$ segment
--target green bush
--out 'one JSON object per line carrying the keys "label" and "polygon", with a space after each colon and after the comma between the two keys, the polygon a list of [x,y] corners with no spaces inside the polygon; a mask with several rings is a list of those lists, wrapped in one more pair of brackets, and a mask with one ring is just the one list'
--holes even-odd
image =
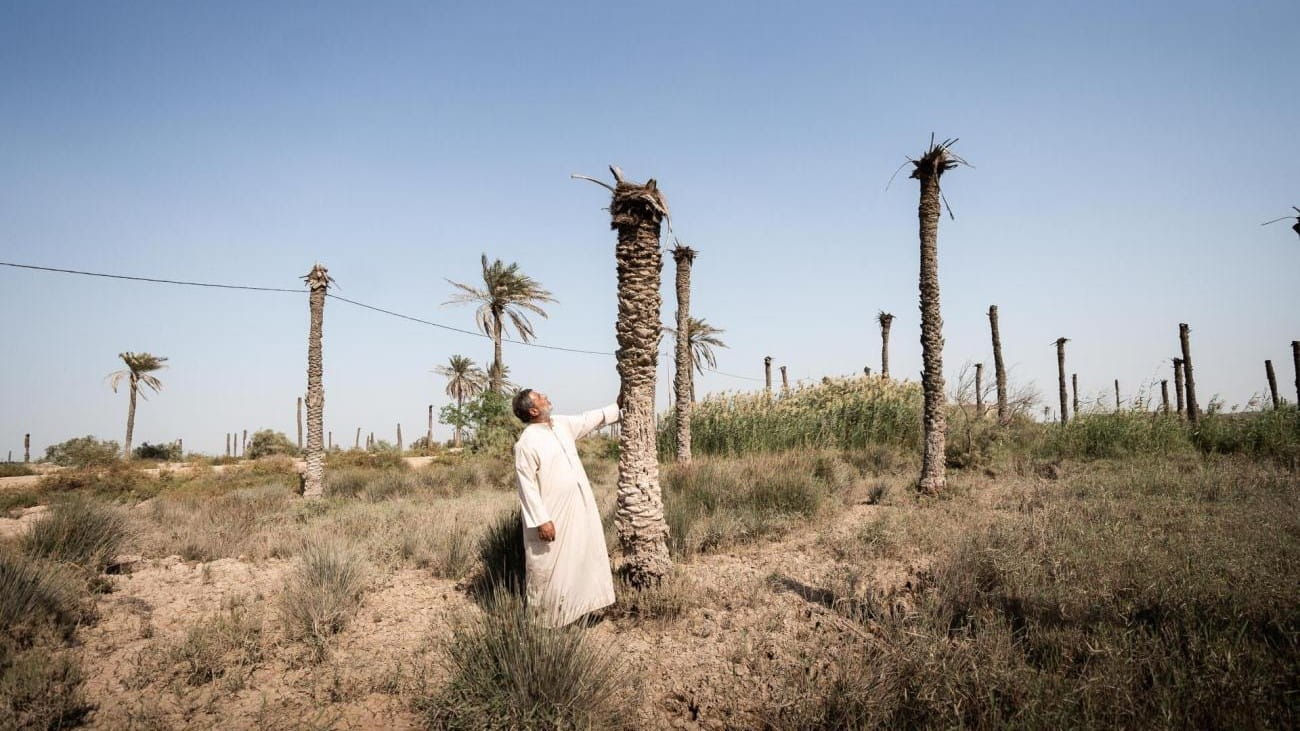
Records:
{"label": "green bush", "polygon": [[349,467],[366,468],[408,469],[408,466],[399,454],[394,451],[371,452],[354,449],[329,453],[326,457],[326,467],[330,469]]}
{"label": "green bush", "polygon": [[268,429],[256,431],[250,438],[244,456],[249,459],[257,459],[263,457],[278,455],[297,456],[300,452],[296,444],[289,439],[284,433]]}
{"label": "green bush", "polygon": [[1291,405],[1281,408],[1255,412],[1232,414],[1217,413],[1202,415],[1194,440],[1200,449],[1208,453],[1227,454],[1236,453],[1287,459],[1300,457],[1300,409]]}
{"label": "green bush", "polygon": [[416,701],[432,729],[616,729],[630,726],[625,707],[631,678],[621,668],[616,655],[578,624],[556,629],[538,625],[522,599],[505,590],[490,592],[482,615],[456,625],[446,650],[451,660],[451,680],[439,694]]}
{"label": "green bush", "polygon": [[180,445],[175,443],[151,445],[146,441],[133,450],[133,457],[137,459],[165,461],[181,461],[183,457]]}
{"label": "green bush", "polygon": [[117,460],[121,452],[121,445],[115,441],[101,441],[90,435],[75,438],[47,447],[45,461],[61,466],[81,468],[109,464]]}
{"label": "green bush", "polygon": [[12,462],[0,462],[0,477],[6,477],[29,476],[35,473],[25,463]]}
{"label": "green bush", "polygon": [[21,548],[28,556],[76,565],[96,574],[101,572],[117,552],[128,534],[126,517],[118,510],[79,495],[53,505],[47,514],[36,520],[20,541]]}

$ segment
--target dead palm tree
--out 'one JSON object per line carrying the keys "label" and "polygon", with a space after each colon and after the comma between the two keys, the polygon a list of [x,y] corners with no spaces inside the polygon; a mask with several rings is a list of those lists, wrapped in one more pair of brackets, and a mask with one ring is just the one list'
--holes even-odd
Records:
{"label": "dead palm tree", "polygon": [[1181,358],[1174,357],[1172,359],[1175,381],[1176,403],[1176,413],[1180,416],[1184,414],[1185,406],[1185,393],[1183,363]]}
{"label": "dead palm tree", "polygon": [[1183,375],[1185,383],[1187,416],[1194,429],[1198,426],[1200,415],[1195,390],[1195,385],[1192,360],[1190,353],[1190,327],[1185,323],[1179,323],[1179,332],[1183,366]]}
{"label": "dead palm tree", "polygon": [[502,359],[502,341],[507,318],[522,342],[528,342],[534,338],[533,326],[525,313],[530,312],[545,318],[548,314],[539,305],[557,302],[538,282],[521,272],[517,263],[505,264],[499,259],[490,263],[484,253],[481,258],[483,288],[446,280],[461,291],[443,304],[478,304],[476,323],[481,331],[493,339],[494,351],[493,361],[488,370],[489,388],[496,393],[504,392],[504,365]]}
{"label": "dead palm tree", "polygon": [[1009,411],[1006,375],[1002,352],[1000,337],[998,309],[997,305],[990,305],[988,315],[990,321],[997,395],[997,416],[1000,424],[1006,424],[1009,419]]}
{"label": "dead palm tree", "polygon": [[677,242],[672,252],[676,266],[676,294],[677,300],[676,323],[676,376],[674,380],[675,402],[676,457],[678,464],[691,462],[691,408],[693,400],[693,373],[689,340],[690,330],[690,275],[696,251]]}
{"label": "dead palm tree", "polygon": [[109,386],[116,392],[119,384],[126,379],[129,384],[129,402],[123,458],[130,459],[137,399],[138,394],[147,400],[147,396],[140,392],[140,386],[144,385],[157,393],[161,391],[163,383],[151,373],[166,367],[167,358],[145,353],[123,352],[118,356],[127,367],[108,375]]}
{"label": "dead palm tree", "polygon": [[[451,355],[446,365],[437,366],[433,371],[449,379],[444,393],[456,400],[458,410],[462,408],[465,401],[479,395],[488,385],[486,375],[477,367],[472,359],[462,355]],[[454,447],[460,447],[462,440],[461,427],[456,424],[454,435]]]}
{"label": "dead palm tree", "polygon": [[1293,371],[1295,375],[1295,383],[1297,399],[1297,406],[1300,407],[1300,341],[1292,341],[1291,344],[1293,355]]}
{"label": "dead palm tree", "polygon": [[1280,401],[1278,391],[1277,382],[1272,362],[1273,361],[1265,359],[1265,364],[1266,376],[1270,391],[1271,399],[1274,410],[1280,408]]}
{"label": "dead palm tree", "polygon": [[[696,373],[702,375],[706,365],[712,370],[717,368],[715,348],[724,348],[728,347],[718,336],[726,331],[715,327],[702,318],[689,317],[687,336],[689,363]],[[696,397],[693,377],[690,386],[690,398],[693,403]],[[665,333],[675,335],[679,334],[676,329],[664,326]]]}
{"label": "dead palm tree", "polygon": [[616,260],[618,286],[617,367],[621,380],[622,423],[619,438],[617,531],[626,560],[624,568],[628,582],[637,589],[656,585],[673,569],[667,546],[669,528],[665,522],[657,458],[654,404],[658,349],[661,336],[661,310],[660,277],[662,262],[659,244],[661,223],[668,215],[668,207],[653,178],[641,185],[624,180],[619,168],[611,166],[615,187],[585,176],[575,176],[598,183],[611,191],[611,228],[617,231]]}
{"label": "dead palm tree", "polygon": [[889,339],[891,326],[895,316],[882,310],[878,312],[877,319],[881,332],[881,378],[889,380]]}
{"label": "dead palm tree", "polygon": [[938,224],[941,212],[941,175],[965,161],[950,152],[954,138],[935,145],[932,137],[930,146],[921,158],[911,161],[913,168],[910,177],[919,181],[920,191],[918,210],[920,250],[919,284],[921,317],[921,342],[923,353],[922,385],[924,397],[924,438],[921,473],[917,486],[920,491],[931,494],[941,492],[945,486],[946,405],[945,401],[942,356],[943,343],[938,272],[937,238]]}
{"label": "dead palm tree", "polygon": [[1068,424],[1069,414],[1067,399],[1067,391],[1065,373],[1065,345],[1069,340],[1063,336],[1054,341],[1057,348],[1059,389],[1060,413],[1060,420],[1062,425]]}
{"label": "dead palm tree", "polygon": [[323,496],[324,457],[323,410],[324,403],[322,341],[323,311],[329,285],[333,283],[326,268],[317,263],[304,278],[309,289],[310,324],[309,333],[306,403],[307,409],[307,438],[303,484],[304,497],[316,499]]}

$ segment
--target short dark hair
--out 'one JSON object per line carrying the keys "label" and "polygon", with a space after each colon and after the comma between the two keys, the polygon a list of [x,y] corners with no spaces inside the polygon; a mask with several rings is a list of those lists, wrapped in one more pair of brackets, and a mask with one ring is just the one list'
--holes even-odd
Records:
{"label": "short dark hair", "polygon": [[512,400],[512,410],[514,414],[518,419],[526,424],[532,422],[532,416],[529,412],[534,406],[532,397],[533,389],[524,388],[517,393]]}

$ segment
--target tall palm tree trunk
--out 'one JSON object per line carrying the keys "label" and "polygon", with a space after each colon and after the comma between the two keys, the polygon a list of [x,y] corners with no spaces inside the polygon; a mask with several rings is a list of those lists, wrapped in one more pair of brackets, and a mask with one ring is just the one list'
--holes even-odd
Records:
{"label": "tall palm tree trunk", "polygon": [[1061,336],[1056,342],[1057,349],[1058,367],[1059,400],[1060,408],[1060,421],[1062,425],[1068,424],[1069,418],[1069,410],[1067,400],[1067,393],[1065,371],[1065,345],[1068,339]]}
{"label": "tall palm tree trunk", "polygon": [[782,388],[782,396],[788,394],[789,388],[787,370],[787,366],[783,365],[779,367],[781,376]]}
{"label": "tall palm tree trunk", "polygon": [[225,457],[231,457],[231,442],[230,433],[226,433],[226,442]]}
{"label": "tall palm tree trunk", "polygon": [[1168,383],[1167,379],[1161,379],[1162,405],[1162,412],[1167,415],[1170,411]]}
{"label": "tall palm tree trunk", "polygon": [[398,423],[396,429],[396,437],[397,451],[400,457],[403,451],[403,445],[402,432],[400,423]]}
{"label": "tall palm tree trunk", "polygon": [[764,360],[765,382],[765,393],[770,400],[772,386],[771,364],[772,360],[771,356],[765,356]]}
{"label": "tall palm tree trunk", "polygon": [[889,339],[894,315],[888,315],[880,317],[881,337],[881,369],[880,374],[883,379],[888,380],[890,376],[889,361]]}
{"label": "tall palm tree trunk", "polygon": [[1280,407],[1280,402],[1278,392],[1277,382],[1272,362],[1271,360],[1265,360],[1265,365],[1266,375],[1270,391],[1273,408],[1276,410]]}
{"label": "tall palm tree trunk", "polygon": [[674,380],[676,440],[676,462],[688,463],[692,460],[691,439],[691,414],[693,398],[693,368],[690,344],[690,282],[691,270],[696,253],[693,249],[678,245],[672,250],[676,267],[676,293],[677,301],[676,324],[676,376]]}
{"label": "tall palm tree trunk", "polygon": [[948,142],[938,146],[931,145],[924,156],[915,162],[911,177],[919,180],[918,228],[920,249],[919,288],[921,319],[920,338],[923,354],[922,384],[924,399],[923,423],[924,435],[921,471],[917,486],[922,493],[935,494],[945,489],[946,406],[944,393],[942,324],[938,270],[937,233],[941,210],[940,181],[942,174],[956,164],[947,152]]}
{"label": "tall palm tree trunk", "polygon": [[624,180],[617,168],[613,168],[617,182],[610,209],[612,229],[617,230],[616,260],[618,285],[617,368],[620,375],[623,407],[618,476],[617,532],[626,560],[623,568],[630,585],[640,588],[656,585],[673,569],[667,546],[668,530],[664,517],[657,458],[654,403],[661,311],[660,278],[662,263],[659,245],[661,222],[668,210],[653,178],[641,186]]}
{"label": "tall palm tree trunk", "polygon": [[976,410],[977,416],[983,417],[985,409],[984,403],[983,382],[984,363],[977,363],[975,373],[975,390]]}
{"label": "tall palm tree trunk", "polygon": [[1080,412],[1080,405],[1078,393],[1078,377],[1076,372],[1071,377],[1072,381],[1071,384],[1072,392],[1071,390],[1073,412],[1077,417]]}
{"label": "tall palm tree trunk", "polygon": [[1172,361],[1174,370],[1176,398],[1176,413],[1181,416],[1185,413],[1185,394],[1184,377],[1183,360],[1180,358],[1173,358]]}
{"label": "tall palm tree trunk", "polygon": [[[454,428],[454,446],[458,448],[462,447],[462,436],[461,427],[458,423]],[[463,409],[463,395],[458,394],[457,399],[457,404],[458,414]],[[457,418],[458,422],[460,421],[460,417]]]}
{"label": "tall palm tree trunk", "polygon": [[138,379],[133,372],[130,377],[129,398],[129,402],[123,458],[125,460],[131,459],[131,451],[135,416],[137,403]]}
{"label": "tall palm tree trunk", "polygon": [[434,419],[433,414],[433,406],[431,403],[428,407],[428,424],[426,438],[426,452],[432,454],[433,446],[432,436]]}
{"label": "tall palm tree trunk", "polygon": [[1300,407],[1300,341],[1292,341],[1291,345],[1293,353],[1293,371],[1295,375],[1295,383],[1297,399],[1297,407]]}
{"label": "tall palm tree trunk", "polygon": [[504,312],[496,308],[492,308],[493,328],[492,336],[494,347],[494,357],[493,364],[490,370],[490,390],[496,393],[502,393],[504,376],[503,370],[502,347],[502,330],[503,326],[502,319]]}
{"label": "tall palm tree trunk", "polygon": [[327,290],[331,280],[325,268],[317,263],[305,278],[309,289],[310,321],[307,366],[307,436],[303,495],[314,500],[323,496],[324,455],[323,444],[323,411],[324,405],[322,344],[323,312]]}
{"label": "tall palm tree trunk", "polygon": [[24,439],[24,463],[30,463],[30,433],[26,433]]}
{"label": "tall palm tree trunk", "polygon": [[995,377],[997,393],[997,415],[999,423],[1004,424],[1009,421],[1009,413],[1006,375],[1001,346],[997,305],[990,305],[988,315],[990,322],[992,343],[994,358]]}
{"label": "tall palm tree trunk", "polygon": [[360,449],[362,427],[357,427],[354,445],[354,449]]}
{"label": "tall palm tree trunk", "polygon": [[1116,413],[1119,413],[1121,411],[1121,407],[1120,388],[1118,379],[1114,379],[1115,407]]}
{"label": "tall palm tree trunk", "polygon": [[1185,323],[1179,323],[1179,329],[1180,345],[1181,345],[1187,404],[1186,402],[1188,418],[1194,429],[1199,423],[1199,410],[1195,390],[1193,364],[1190,353],[1189,326]]}

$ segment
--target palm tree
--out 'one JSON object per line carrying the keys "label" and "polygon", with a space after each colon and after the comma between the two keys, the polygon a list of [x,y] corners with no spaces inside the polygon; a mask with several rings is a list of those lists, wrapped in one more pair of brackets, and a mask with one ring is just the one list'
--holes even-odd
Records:
{"label": "palm tree", "polygon": [[593,180],[612,191],[611,228],[617,230],[616,263],[618,287],[617,368],[621,379],[622,425],[619,440],[616,528],[626,559],[624,566],[628,582],[638,589],[656,585],[673,570],[667,544],[669,530],[665,520],[657,459],[654,402],[658,349],[661,335],[660,312],[661,308],[660,277],[662,263],[659,245],[661,221],[668,216],[668,207],[653,178],[641,185],[624,180],[619,168],[611,166],[616,186]]}
{"label": "palm tree", "polygon": [[[693,367],[696,373],[703,375],[706,363],[709,369],[717,369],[716,356],[713,348],[724,348],[728,347],[718,336],[726,331],[715,327],[702,318],[690,317],[688,321],[687,336],[689,363],[688,367]],[[696,397],[693,377],[690,384],[690,398],[693,403]],[[664,326],[664,332],[677,336],[677,330]]]}
{"label": "palm tree", "polygon": [[[461,355],[451,355],[447,365],[437,366],[433,371],[449,379],[444,393],[456,400],[458,410],[462,408],[465,400],[475,397],[484,390],[487,384],[486,376],[469,357]],[[461,447],[461,428],[457,424],[454,435],[454,446]]]}
{"label": "palm tree", "polygon": [[160,380],[151,373],[166,367],[167,358],[145,353],[124,352],[118,355],[127,367],[109,374],[108,378],[110,387],[116,392],[119,384],[125,379],[129,382],[129,404],[123,458],[130,459],[137,399],[137,394],[147,400],[147,396],[139,392],[142,384],[156,392],[160,392],[163,386]]}
{"label": "palm tree", "polygon": [[1069,419],[1069,413],[1067,401],[1067,393],[1065,373],[1065,345],[1069,340],[1063,336],[1054,341],[1057,348],[1060,413],[1060,420],[1062,425],[1068,424]]}
{"label": "palm tree", "polygon": [[878,311],[877,320],[880,326],[882,347],[881,356],[881,378],[889,380],[889,339],[891,326],[895,316],[889,313],[882,311]]}
{"label": "palm tree", "polygon": [[1266,376],[1270,391],[1272,404],[1275,411],[1280,405],[1277,383],[1272,361],[1266,359],[1265,364]]}
{"label": "palm tree", "polygon": [[690,273],[696,253],[692,248],[682,246],[679,241],[672,251],[676,267],[677,326],[676,335],[676,374],[674,385],[675,399],[676,459],[679,464],[691,462],[691,440],[690,421],[694,387],[689,338],[690,332]]}
{"label": "palm tree", "polygon": [[306,403],[307,407],[307,438],[303,484],[303,495],[307,498],[320,498],[323,494],[324,453],[323,446],[323,408],[324,404],[322,343],[323,310],[328,288],[333,281],[329,276],[326,268],[317,263],[304,278],[309,288],[310,327],[309,332]]}
{"label": "palm tree", "polygon": [[945,488],[946,411],[942,357],[943,341],[937,254],[937,234],[941,208],[940,178],[945,172],[964,162],[948,150],[956,140],[947,140],[936,145],[932,138],[930,146],[921,158],[911,161],[914,166],[910,176],[920,182],[920,195],[918,208],[920,253],[919,279],[923,360],[922,385],[924,396],[924,440],[921,473],[918,485],[920,491],[932,494],[940,492]]}
{"label": "palm tree", "polygon": [[525,312],[531,312],[544,318],[548,316],[540,304],[557,302],[538,282],[520,271],[518,263],[504,264],[499,258],[490,264],[484,253],[481,258],[483,288],[446,280],[461,291],[443,304],[478,304],[476,322],[480,330],[494,341],[494,359],[488,371],[490,390],[500,393],[504,390],[504,365],[502,359],[502,338],[507,317],[523,343],[534,339],[533,327]]}
{"label": "palm tree", "polygon": [[989,305],[988,316],[990,321],[997,393],[997,416],[1000,424],[1006,424],[1009,419],[1009,412],[1006,375],[1001,346],[997,305]]}

